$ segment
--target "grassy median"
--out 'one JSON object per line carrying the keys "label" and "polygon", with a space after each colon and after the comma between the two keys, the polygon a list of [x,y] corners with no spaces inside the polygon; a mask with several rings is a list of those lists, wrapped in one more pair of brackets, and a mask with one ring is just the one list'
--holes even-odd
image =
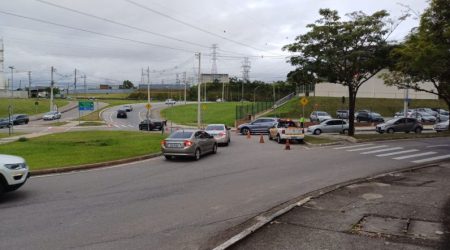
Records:
{"label": "grassy median", "polygon": [[117,131],[83,131],[81,132],[74,132],[58,133],[6,144],[0,145],[0,152],[7,154],[17,155],[25,158],[31,170],[53,168],[103,162],[145,155],[158,152],[160,151],[160,141],[166,136],[159,134],[141,132]]}
{"label": "grassy median", "polygon": [[[0,117],[8,117],[8,107],[10,104],[13,108],[13,114],[19,114],[23,113],[24,114],[33,115],[48,112],[50,108],[49,99],[12,99],[2,98],[0,101]],[[60,108],[68,104],[69,103],[67,100],[55,99],[54,102],[55,105]],[[37,101],[37,106],[36,104]]]}

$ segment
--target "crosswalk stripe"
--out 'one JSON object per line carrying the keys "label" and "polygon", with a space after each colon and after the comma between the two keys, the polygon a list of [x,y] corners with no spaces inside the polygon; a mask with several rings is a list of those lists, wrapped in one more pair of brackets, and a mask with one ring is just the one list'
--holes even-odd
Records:
{"label": "crosswalk stripe", "polygon": [[436,154],[436,152],[435,152],[429,151],[431,152],[426,152],[418,154],[408,155],[394,158],[392,159],[399,160],[405,159],[418,157],[428,155]]}
{"label": "crosswalk stripe", "polygon": [[428,158],[423,159],[419,160],[411,161],[414,163],[421,163],[430,161],[439,160],[443,159],[450,158],[450,155],[441,155],[443,156],[439,156]]}
{"label": "crosswalk stripe", "polygon": [[370,146],[374,144],[361,144],[359,145],[347,146],[332,148],[335,149],[346,149],[359,147],[366,146]]}
{"label": "crosswalk stripe", "polygon": [[394,152],[382,154],[376,155],[378,157],[382,157],[396,155],[401,154],[415,152],[420,150],[417,149],[410,149],[412,150],[407,150]]}
{"label": "crosswalk stripe", "polygon": [[389,148],[376,150],[365,152],[360,153],[363,154],[371,154],[383,152],[387,151],[391,151],[396,150],[403,149],[403,147],[392,147],[394,148]]}
{"label": "crosswalk stripe", "polygon": [[385,145],[379,145],[381,146],[376,146],[361,148],[346,150],[349,152],[361,151],[365,150],[369,150],[379,148],[388,147]]}

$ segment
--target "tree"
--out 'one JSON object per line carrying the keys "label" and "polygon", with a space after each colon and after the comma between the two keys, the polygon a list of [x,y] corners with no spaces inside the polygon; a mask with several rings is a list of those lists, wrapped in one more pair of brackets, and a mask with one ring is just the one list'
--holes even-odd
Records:
{"label": "tree", "polygon": [[[419,27],[412,30],[404,42],[399,46],[393,50],[390,56],[395,63],[390,69],[390,73],[383,74],[383,78],[388,85],[392,85],[400,87],[408,87],[418,91],[422,91],[434,94],[442,98],[450,110],[450,7],[450,0],[432,0],[429,6],[421,16]],[[438,92],[423,88],[426,82],[431,82]]]}
{"label": "tree", "polygon": [[132,82],[128,80],[126,80],[122,83],[124,84],[122,85],[124,89],[129,89],[134,88],[134,86]]}
{"label": "tree", "polygon": [[310,72],[317,75],[319,79],[325,79],[333,83],[341,84],[348,87],[349,103],[349,135],[354,135],[354,113],[356,97],[358,91],[361,85],[387,66],[387,56],[391,48],[390,44],[386,40],[394,27],[393,22],[387,19],[389,15],[386,11],[378,11],[369,16],[362,12],[354,12],[346,15],[349,19],[343,22],[337,11],[326,9],[322,9],[319,12],[322,17],[313,24],[306,25],[311,30],[305,34],[298,36],[295,43],[286,45],[283,49],[300,54],[290,57],[290,63],[297,67],[296,71],[301,73]]}

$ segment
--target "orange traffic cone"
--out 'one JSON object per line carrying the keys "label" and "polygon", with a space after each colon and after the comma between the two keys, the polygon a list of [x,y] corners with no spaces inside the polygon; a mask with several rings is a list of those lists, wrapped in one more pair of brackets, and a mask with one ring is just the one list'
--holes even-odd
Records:
{"label": "orange traffic cone", "polygon": [[247,139],[251,139],[251,134],[249,130],[247,133]]}
{"label": "orange traffic cone", "polygon": [[290,144],[289,139],[286,139],[285,150],[290,150]]}
{"label": "orange traffic cone", "polygon": [[260,134],[260,139],[259,143],[264,143],[264,139],[262,134]]}

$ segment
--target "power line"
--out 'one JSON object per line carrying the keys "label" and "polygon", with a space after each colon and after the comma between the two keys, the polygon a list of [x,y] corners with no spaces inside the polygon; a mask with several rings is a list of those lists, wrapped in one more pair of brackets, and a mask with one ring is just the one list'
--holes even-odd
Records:
{"label": "power line", "polygon": [[114,38],[115,39],[127,41],[142,44],[157,47],[173,50],[174,50],[185,52],[194,53],[196,52],[192,51],[185,49],[170,47],[168,46],[151,43],[146,42],[127,38],[102,33],[85,29],[81,28],[78,28],[66,25],[56,23],[36,18],[30,17],[25,16],[9,12],[3,11],[0,10],[0,14],[8,15],[20,18],[34,21],[52,25],[69,29],[81,31],[106,37]]}

